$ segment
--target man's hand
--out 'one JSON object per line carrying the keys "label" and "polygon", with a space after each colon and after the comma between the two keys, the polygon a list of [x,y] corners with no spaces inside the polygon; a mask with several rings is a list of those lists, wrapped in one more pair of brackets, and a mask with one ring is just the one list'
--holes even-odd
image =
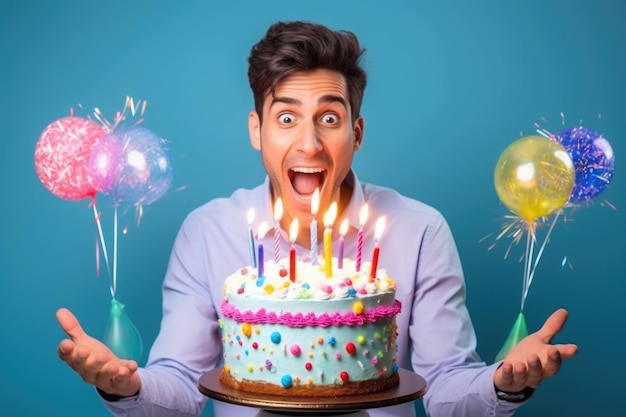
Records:
{"label": "man's hand", "polygon": [[122,396],[132,396],[138,394],[141,384],[139,376],[136,372],[139,366],[132,360],[124,360],[117,358],[111,350],[101,342],[85,333],[77,319],[69,310],[62,308],[55,315],[61,328],[70,338],[61,341],[58,346],[58,355],[65,362],[89,384],[93,385],[106,393]]}
{"label": "man's hand", "polygon": [[572,358],[576,354],[578,347],[573,344],[567,344],[551,345],[552,338],[563,328],[568,316],[567,310],[559,309],[548,318],[540,330],[527,336],[516,345],[506,357],[501,365],[496,371],[493,378],[495,386],[502,391],[509,392],[519,392],[528,387],[536,388],[542,381],[554,375],[559,371],[562,361]]}

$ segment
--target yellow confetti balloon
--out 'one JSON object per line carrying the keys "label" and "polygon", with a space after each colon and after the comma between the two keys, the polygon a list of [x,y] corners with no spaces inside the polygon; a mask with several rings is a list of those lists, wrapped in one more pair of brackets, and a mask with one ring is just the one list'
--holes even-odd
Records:
{"label": "yellow confetti balloon", "polygon": [[495,188],[500,201],[512,212],[529,221],[533,221],[541,217],[549,215],[564,206],[571,194],[575,180],[575,169],[571,157],[565,148],[558,143],[542,136],[529,136],[517,140],[508,146],[502,153],[497,162],[494,175]]}

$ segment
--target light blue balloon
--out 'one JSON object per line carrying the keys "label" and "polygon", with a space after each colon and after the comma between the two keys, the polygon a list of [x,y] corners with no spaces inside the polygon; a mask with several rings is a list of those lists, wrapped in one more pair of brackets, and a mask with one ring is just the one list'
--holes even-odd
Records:
{"label": "light blue balloon", "polygon": [[143,344],[141,335],[137,329],[131,321],[124,308],[125,306],[114,298],[112,298],[109,319],[105,333],[104,342],[119,358],[126,359],[131,359],[139,362],[143,352]]}

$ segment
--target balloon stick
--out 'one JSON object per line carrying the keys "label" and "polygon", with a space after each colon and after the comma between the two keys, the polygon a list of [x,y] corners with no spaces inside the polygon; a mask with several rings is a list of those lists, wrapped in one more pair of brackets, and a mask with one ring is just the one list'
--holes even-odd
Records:
{"label": "balloon stick", "polygon": [[[108,252],[105,241],[100,220],[100,215],[97,210],[96,205],[95,199],[94,197],[92,206],[97,227],[98,233],[102,248],[108,275],[110,279],[111,273],[108,258]],[[99,254],[99,252],[96,253]],[[99,272],[99,267],[98,270]]]}
{"label": "balloon stick", "polygon": [[118,233],[118,210],[117,205],[114,210],[114,230],[113,265],[113,276],[112,285],[110,289],[112,298],[115,298],[116,287],[117,271],[117,255]]}
{"label": "balloon stick", "polygon": [[538,252],[528,279],[528,283],[525,288],[524,300],[526,298],[529,288],[533,280],[536,269],[543,252],[551,234],[555,224],[561,212],[559,210],[555,215],[553,220],[545,236],[541,246]]}

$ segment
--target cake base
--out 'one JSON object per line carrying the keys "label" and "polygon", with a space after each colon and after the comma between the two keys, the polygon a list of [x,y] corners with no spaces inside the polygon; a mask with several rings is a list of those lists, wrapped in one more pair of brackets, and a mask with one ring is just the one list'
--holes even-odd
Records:
{"label": "cake base", "polygon": [[243,391],[274,396],[285,396],[324,397],[324,398],[357,395],[364,395],[383,391],[398,386],[399,382],[399,377],[398,373],[392,374],[391,376],[374,380],[353,382],[349,381],[344,383],[331,385],[309,385],[305,384],[297,385],[287,388],[268,383],[246,380],[238,381],[222,368],[219,379],[222,384],[235,389]]}
{"label": "cake base", "polygon": [[222,368],[216,368],[202,375],[198,382],[198,388],[201,393],[214,400],[242,406],[251,407],[280,414],[295,416],[306,415],[334,415],[347,412],[392,406],[412,401],[422,397],[427,391],[426,381],[419,375],[402,368],[398,370],[400,385],[391,389],[366,395],[333,397],[275,396],[251,393],[234,389],[227,386],[220,382],[219,378]]}

